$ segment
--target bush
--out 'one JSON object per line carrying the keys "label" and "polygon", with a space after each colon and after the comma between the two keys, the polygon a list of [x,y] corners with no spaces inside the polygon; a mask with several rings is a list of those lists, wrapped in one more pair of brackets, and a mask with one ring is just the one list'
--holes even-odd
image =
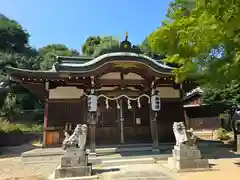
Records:
{"label": "bush", "polygon": [[230,138],[229,133],[226,129],[220,128],[216,130],[214,131],[216,132],[214,132],[217,139],[222,140],[229,140]]}
{"label": "bush", "polygon": [[28,132],[42,132],[43,130],[43,126],[38,124],[34,124],[26,130],[28,130]]}
{"label": "bush", "polygon": [[35,124],[31,125],[20,124],[14,123],[10,123],[9,121],[5,120],[0,120],[0,131],[5,132],[33,132],[41,132],[43,128],[42,129],[42,125]]}
{"label": "bush", "polygon": [[[42,126],[37,124],[28,124],[30,125],[24,124],[19,124],[8,122],[10,121],[0,119],[0,147],[9,146],[17,146],[22,145],[22,144],[31,142],[33,140],[38,136],[36,132],[41,132],[42,130]],[[30,132],[28,133],[23,133],[25,132]]]}
{"label": "bush", "polygon": [[0,120],[0,128],[2,132],[7,132],[5,133],[12,132],[21,132],[21,131],[20,127],[16,126],[15,124],[11,124],[9,121],[5,120]]}

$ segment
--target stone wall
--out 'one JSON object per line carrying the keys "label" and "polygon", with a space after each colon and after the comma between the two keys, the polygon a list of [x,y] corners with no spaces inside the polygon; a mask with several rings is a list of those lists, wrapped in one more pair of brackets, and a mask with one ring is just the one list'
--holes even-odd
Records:
{"label": "stone wall", "polygon": [[22,132],[14,132],[8,133],[0,132],[0,147],[7,146],[17,146],[34,141],[39,140],[41,141],[42,139],[42,133],[40,132]]}

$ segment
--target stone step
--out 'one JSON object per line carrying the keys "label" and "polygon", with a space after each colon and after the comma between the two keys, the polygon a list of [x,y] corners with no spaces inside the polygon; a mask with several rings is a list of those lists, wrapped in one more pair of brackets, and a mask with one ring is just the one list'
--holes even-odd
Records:
{"label": "stone step", "polygon": [[112,153],[127,152],[142,151],[152,151],[152,147],[147,147],[147,146],[145,147],[124,147],[118,148],[120,147],[112,148],[100,148],[96,150],[96,153],[99,154]]}
{"label": "stone step", "polygon": [[[117,147],[113,148],[102,148],[96,149],[96,153],[99,155],[109,153],[107,154],[122,152],[127,152],[144,151],[152,151],[152,147],[128,147],[120,148]],[[64,151],[60,149],[55,149],[54,148],[47,150],[43,149],[39,149],[36,151],[34,150],[22,153],[21,156],[24,157],[28,157],[45,156],[60,156],[64,154]],[[90,152],[90,150],[86,150],[89,152]],[[172,147],[167,147],[170,148]]]}
{"label": "stone step", "polygon": [[126,159],[122,158],[124,159],[108,160],[103,160],[101,165],[104,166],[114,166],[130,164],[152,164],[156,162],[154,158],[150,158],[150,157],[148,158],[140,158]]}
{"label": "stone step", "polygon": [[[108,148],[113,148],[117,147],[120,148],[135,147],[151,147],[152,145],[152,143],[142,143],[138,144],[127,144],[115,145],[117,144],[113,145],[99,145],[96,147],[97,149]],[[170,142],[171,143],[162,143],[160,144],[165,145],[174,144]]]}
{"label": "stone step", "polygon": [[[60,162],[60,158],[64,155],[64,151],[60,148],[49,148],[47,149],[37,149],[23,153],[22,154],[22,162],[27,163],[45,163],[50,162],[48,163],[56,162]],[[150,153],[153,149],[146,144],[146,146],[140,147],[141,146],[135,147],[128,147],[102,148],[98,148],[97,151],[97,158],[107,157],[116,154],[120,154],[123,156],[143,156],[146,154],[150,154]],[[200,150],[205,154],[205,151],[208,152],[208,150],[211,150],[210,146],[222,146],[222,142],[210,142],[212,143],[206,142],[200,142],[199,145]],[[173,147],[171,144],[163,144],[165,145],[160,144],[159,147],[160,153],[156,151],[156,154],[168,154],[173,152],[171,151]]]}
{"label": "stone step", "polygon": [[[172,150],[171,149],[171,147],[162,147],[160,150],[160,153],[159,152],[159,151],[154,151],[153,152],[152,147],[128,147],[124,148],[103,148],[97,149],[97,157],[94,158],[101,158],[105,156],[105,155],[110,156],[116,154],[122,154],[125,156],[141,156],[147,154],[158,155],[156,154],[165,153],[166,149]],[[27,163],[50,162],[48,163],[55,162],[59,162],[61,157],[64,155],[64,151],[63,151],[60,149],[55,149],[51,151],[46,149],[41,150],[43,151],[39,150],[35,151],[35,153],[33,149],[33,152],[28,152],[22,153],[22,162]],[[89,158],[91,159],[90,155]]]}
{"label": "stone step", "polygon": [[[138,156],[121,156],[120,154],[116,154],[111,156],[105,156],[89,157],[89,160],[87,160],[95,165],[98,164],[102,164],[102,161],[105,160],[110,160],[127,159],[131,159],[148,158],[152,158],[156,160],[156,161],[161,160],[167,160],[168,157],[172,156],[172,154],[162,154],[158,153],[160,154],[154,154]],[[30,157],[32,158],[23,158],[22,161],[25,164],[33,164],[50,163],[59,163],[62,156],[57,158],[51,157],[51,159],[41,159],[40,157],[36,158]]]}

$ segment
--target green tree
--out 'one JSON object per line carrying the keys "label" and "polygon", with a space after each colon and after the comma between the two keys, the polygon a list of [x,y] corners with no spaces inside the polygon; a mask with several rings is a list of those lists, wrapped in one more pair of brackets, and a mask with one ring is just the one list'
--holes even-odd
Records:
{"label": "green tree", "polygon": [[[15,21],[8,18],[6,16],[0,15],[0,81],[2,86],[2,82],[9,82],[6,74],[2,69],[7,65],[11,65],[14,67],[25,69],[30,69],[35,70],[40,68],[40,63],[41,59],[38,58],[38,54],[37,50],[28,45],[29,38],[29,34],[24,30],[23,30],[22,26]],[[1,114],[10,118],[18,114],[20,109],[30,108],[28,107],[34,108],[35,104],[40,101],[36,101],[36,96],[32,94],[22,87],[17,87],[17,90],[15,86],[10,88],[10,92],[6,93],[6,92],[1,93],[2,98],[1,99]]]}
{"label": "green tree", "polygon": [[39,69],[40,65],[40,63],[41,59],[37,56],[36,57],[30,56],[25,56],[22,54],[16,53],[0,52],[0,58],[2,61],[2,63],[8,63],[14,65],[16,67],[24,69],[36,70]]}
{"label": "green tree", "polygon": [[10,90],[6,95],[3,103],[1,109],[1,116],[2,116],[8,117],[9,120],[11,120],[21,114],[21,110],[30,110],[37,109],[35,108],[42,104],[36,95],[32,94],[27,90],[20,86],[15,86],[10,89]]}
{"label": "green tree", "polygon": [[100,44],[101,40],[100,36],[91,36],[89,37],[88,37],[82,46],[82,53],[87,56],[92,56],[94,53],[96,46]]}
{"label": "green tree", "polygon": [[223,104],[226,106],[226,110],[225,112],[229,114],[230,120],[229,122],[232,124],[228,125],[228,126],[232,128],[232,130],[234,133],[234,139],[236,142],[236,136],[235,119],[233,117],[238,109],[239,111],[240,103],[240,84],[236,81],[232,81],[232,83],[230,84],[226,84],[225,87],[224,87],[220,89],[207,86],[204,90],[203,99],[203,103],[210,104],[210,105]]}
{"label": "green tree", "polygon": [[[100,43],[101,44],[96,45],[94,49],[94,51],[92,55],[92,56],[96,57],[102,54],[109,52],[111,52],[111,49],[115,49],[118,48],[120,43],[119,40],[111,36],[104,36],[106,37],[102,37]],[[110,51],[105,51],[108,50]]]}
{"label": "green tree", "polygon": [[39,56],[41,57],[42,61],[40,64],[40,69],[45,70],[51,69],[53,64],[56,62],[56,56],[77,56],[80,54],[75,50],[73,50],[66,47],[65,45],[61,44],[52,44],[45,46],[39,49]]}
{"label": "green tree", "polygon": [[102,37],[98,36],[92,36],[88,37],[82,47],[82,53],[87,56],[91,56],[96,57],[108,51],[105,50],[110,50],[119,47],[119,43],[120,43],[118,39],[113,37],[114,36],[106,36]]}
{"label": "green tree", "polygon": [[[40,102],[36,96],[20,86],[11,86],[8,92],[9,93],[3,92],[1,94],[2,98],[1,99],[0,105],[1,109],[1,115],[4,116],[9,117],[7,118],[11,120],[14,117],[20,114],[20,110],[29,109],[34,109]],[[40,59],[32,57],[23,56],[22,54],[16,53],[6,53],[0,52],[0,59],[4,59],[0,63],[0,83],[4,82],[6,87],[8,85],[11,85],[7,83],[9,82],[8,77],[4,71],[3,72],[3,68],[7,65],[12,65],[10,66],[26,69],[30,69],[35,70],[39,69]]]}
{"label": "green tree", "polygon": [[[238,107],[240,102],[240,87],[239,83],[240,78],[239,74],[240,66],[240,30],[239,20],[240,16],[240,1],[218,0],[176,0],[171,2],[168,10],[167,17],[163,24],[149,36],[150,46],[155,53],[167,54],[165,61],[177,63],[182,67],[174,70],[178,78],[177,81],[183,81],[189,73],[195,73],[199,74],[203,77],[201,83],[208,87],[204,96],[204,101],[210,104],[218,102],[222,102],[228,106],[228,112],[231,118]],[[234,124],[232,120],[232,128]]]}
{"label": "green tree", "polygon": [[141,45],[138,45],[142,52],[147,55],[151,57],[154,55],[154,54],[151,48],[148,38],[146,38],[142,41],[143,42],[139,44]]}
{"label": "green tree", "polygon": [[29,35],[16,21],[8,19],[6,16],[0,14],[0,51],[13,52],[21,53],[25,51],[27,51],[26,50],[28,46]]}
{"label": "green tree", "polygon": [[150,44],[148,37],[144,39],[138,46],[140,48],[141,52],[142,53],[150,57],[158,60],[163,59],[166,57],[162,54],[158,54],[153,51]]}
{"label": "green tree", "polygon": [[231,79],[238,79],[240,53],[239,54],[240,36],[240,26],[238,22],[240,17],[240,1],[216,0],[211,0],[207,1],[203,0],[175,0],[170,7],[167,15],[168,19],[164,21],[162,26],[152,33],[149,38],[150,44],[154,52],[166,54],[166,61],[178,63],[182,66],[174,72],[179,75],[181,81],[185,78],[186,74],[196,72],[201,67],[201,73],[207,77],[207,81],[213,80],[211,83],[218,82],[216,83],[222,82],[224,85],[226,82],[231,83]]}

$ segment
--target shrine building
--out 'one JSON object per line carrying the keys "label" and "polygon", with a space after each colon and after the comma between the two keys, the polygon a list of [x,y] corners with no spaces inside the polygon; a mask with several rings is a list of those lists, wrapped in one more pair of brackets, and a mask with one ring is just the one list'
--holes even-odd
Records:
{"label": "shrine building", "polygon": [[[153,148],[157,148],[159,142],[166,142],[174,140],[174,135],[172,131],[172,126],[174,121],[184,121],[184,112],[182,96],[184,89],[189,87],[192,81],[186,81],[181,84],[176,84],[174,75],[171,71],[175,68],[166,64],[161,60],[153,59],[141,53],[140,49],[133,45],[126,39],[120,43],[120,47],[94,58],[81,56],[77,57],[56,57],[57,61],[53,66],[51,70],[44,71],[20,69],[9,66],[4,67],[9,75],[11,81],[21,85],[44,100],[45,105],[44,114],[43,147],[56,146],[61,144],[64,138],[64,130],[73,130],[77,124],[87,124],[89,128],[88,133],[88,144],[91,150],[95,151],[96,145],[117,144],[152,143]],[[157,97],[155,104],[152,104],[152,96],[158,96],[160,100]],[[94,103],[94,97],[97,102],[97,108],[88,103]]]}

